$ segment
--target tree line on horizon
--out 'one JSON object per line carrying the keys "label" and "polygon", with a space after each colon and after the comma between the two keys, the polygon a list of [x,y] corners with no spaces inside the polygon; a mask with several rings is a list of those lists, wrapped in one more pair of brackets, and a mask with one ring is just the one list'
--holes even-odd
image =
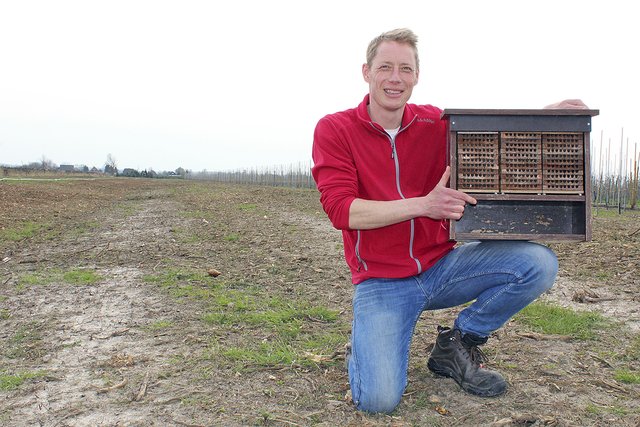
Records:
{"label": "tree line on horizon", "polygon": [[133,168],[127,168],[119,169],[115,159],[110,153],[103,167],[100,169],[94,166],[90,168],[83,164],[79,165],[63,164],[58,165],[44,156],[40,161],[28,163],[20,166],[0,164],[2,172],[2,176],[6,177],[14,173],[24,174],[26,175],[38,173],[71,173],[94,174],[101,174],[115,176],[152,178],[181,176],[182,178],[190,172],[181,167],[171,171],[166,171],[158,172],[150,168],[139,171]]}
{"label": "tree line on horizon", "polygon": [[[52,162],[45,159],[22,166],[0,166],[3,172],[2,176],[6,177],[14,172],[26,174],[38,172],[57,173],[78,173],[99,174],[135,178],[165,178],[169,177],[213,181],[227,183],[250,185],[261,185],[281,187],[316,189],[315,183],[311,175],[312,162],[299,162],[295,164],[261,167],[256,167],[223,171],[208,171],[194,172],[180,167],[173,171],[156,172],[152,169],[146,169],[141,171],[131,168],[118,169],[117,164],[113,156],[109,155],[103,169],[99,170],[94,167],[90,169],[86,166],[56,165]],[[620,210],[637,208],[640,194],[640,154],[634,153],[633,159],[625,161],[626,166],[619,170],[602,167],[601,163],[595,171],[596,162],[592,161],[591,185],[592,191],[592,201],[594,206],[611,207],[616,207]]]}

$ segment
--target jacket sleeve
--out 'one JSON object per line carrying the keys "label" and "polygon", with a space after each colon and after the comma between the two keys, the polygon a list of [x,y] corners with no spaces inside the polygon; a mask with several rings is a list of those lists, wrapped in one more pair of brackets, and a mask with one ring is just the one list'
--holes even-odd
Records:
{"label": "jacket sleeve", "polygon": [[349,230],[349,211],[351,204],[358,196],[358,189],[357,172],[349,143],[344,134],[340,134],[335,125],[329,118],[325,117],[319,121],[315,129],[312,152],[313,163],[312,173],[320,194],[320,201],[325,212],[336,229]]}

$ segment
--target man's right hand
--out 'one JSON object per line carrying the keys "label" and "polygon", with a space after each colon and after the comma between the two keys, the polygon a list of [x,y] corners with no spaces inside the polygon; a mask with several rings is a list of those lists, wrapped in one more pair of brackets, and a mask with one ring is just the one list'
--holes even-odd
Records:
{"label": "man's right hand", "polygon": [[439,182],[429,194],[424,197],[426,208],[426,216],[435,220],[448,219],[457,220],[462,217],[466,204],[476,205],[477,200],[466,193],[447,187],[451,171],[448,165]]}

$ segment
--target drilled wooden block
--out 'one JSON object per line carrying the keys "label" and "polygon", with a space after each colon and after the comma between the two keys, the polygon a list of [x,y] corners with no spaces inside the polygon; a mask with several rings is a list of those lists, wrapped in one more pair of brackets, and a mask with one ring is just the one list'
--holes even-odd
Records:
{"label": "drilled wooden block", "polygon": [[457,148],[458,162],[457,176],[459,189],[470,192],[499,192],[499,174],[498,170],[499,154],[499,137],[498,133],[464,133],[462,132],[457,134]]}
{"label": "drilled wooden block", "polygon": [[540,193],[542,190],[542,167],[541,140],[540,133],[530,132],[502,132],[500,144],[500,164],[501,192],[528,193]]}
{"label": "drilled wooden block", "polygon": [[544,165],[543,174],[543,192],[546,194],[584,194],[584,146],[582,133],[542,133],[542,140],[543,162]]}

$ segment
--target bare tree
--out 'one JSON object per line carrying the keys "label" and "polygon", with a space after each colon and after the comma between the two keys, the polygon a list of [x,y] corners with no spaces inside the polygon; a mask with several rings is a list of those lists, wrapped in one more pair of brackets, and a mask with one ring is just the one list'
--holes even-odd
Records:
{"label": "bare tree", "polygon": [[110,152],[107,157],[107,160],[105,166],[105,173],[116,175],[118,171],[117,168],[117,164],[116,160]]}
{"label": "bare tree", "polygon": [[55,169],[55,167],[54,163],[43,155],[40,164],[40,166],[43,171],[47,171]]}
{"label": "bare tree", "polygon": [[640,171],[640,154],[636,158],[637,148],[637,143],[634,150],[633,164],[631,168],[631,172],[629,188],[630,198],[630,205],[631,209],[635,209],[637,204],[638,198],[639,179]]}

